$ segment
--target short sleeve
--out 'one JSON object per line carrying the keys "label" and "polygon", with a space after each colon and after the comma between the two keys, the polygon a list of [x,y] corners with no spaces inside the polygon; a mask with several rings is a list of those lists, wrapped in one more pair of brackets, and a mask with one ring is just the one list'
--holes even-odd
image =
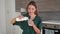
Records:
{"label": "short sleeve", "polygon": [[23,14],[23,16],[28,17],[28,16],[27,12],[26,14]]}
{"label": "short sleeve", "polygon": [[38,22],[37,26],[41,31],[42,25],[42,18],[40,17],[38,17]]}

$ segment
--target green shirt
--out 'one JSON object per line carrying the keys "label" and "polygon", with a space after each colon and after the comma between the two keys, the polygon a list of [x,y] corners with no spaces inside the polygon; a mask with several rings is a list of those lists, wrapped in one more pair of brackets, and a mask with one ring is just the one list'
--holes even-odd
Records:
{"label": "green shirt", "polygon": [[[33,28],[33,27],[28,25],[28,20],[26,21],[18,21],[17,23],[17,21],[12,25],[16,25],[20,26],[21,29],[23,29],[23,33],[21,34],[36,34],[36,33]],[[41,24],[42,20],[39,16],[35,16],[35,19],[33,20],[35,25],[37,26],[37,28],[41,30]],[[30,16],[27,14],[22,15],[25,16],[29,18],[30,20]]]}

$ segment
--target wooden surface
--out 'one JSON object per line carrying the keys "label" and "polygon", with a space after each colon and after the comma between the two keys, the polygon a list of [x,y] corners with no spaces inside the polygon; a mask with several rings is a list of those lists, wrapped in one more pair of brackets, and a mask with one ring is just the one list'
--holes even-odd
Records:
{"label": "wooden surface", "polygon": [[[34,0],[36,3],[38,7],[38,11],[60,11],[60,0],[40,0],[38,1]],[[27,5],[31,0],[16,0],[16,9],[18,10],[23,7],[24,9]]]}

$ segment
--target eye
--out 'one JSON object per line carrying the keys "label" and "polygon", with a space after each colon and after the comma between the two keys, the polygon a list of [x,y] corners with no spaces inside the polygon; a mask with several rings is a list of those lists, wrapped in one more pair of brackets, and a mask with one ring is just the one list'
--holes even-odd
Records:
{"label": "eye", "polygon": [[34,8],[31,9],[34,10]]}

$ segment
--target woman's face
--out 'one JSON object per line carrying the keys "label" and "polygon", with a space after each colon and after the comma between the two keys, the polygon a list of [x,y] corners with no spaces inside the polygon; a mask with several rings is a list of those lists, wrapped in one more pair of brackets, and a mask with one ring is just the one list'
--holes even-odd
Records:
{"label": "woman's face", "polygon": [[29,14],[33,14],[36,10],[35,6],[31,5],[29,5],[28,8],[28,12]]}

